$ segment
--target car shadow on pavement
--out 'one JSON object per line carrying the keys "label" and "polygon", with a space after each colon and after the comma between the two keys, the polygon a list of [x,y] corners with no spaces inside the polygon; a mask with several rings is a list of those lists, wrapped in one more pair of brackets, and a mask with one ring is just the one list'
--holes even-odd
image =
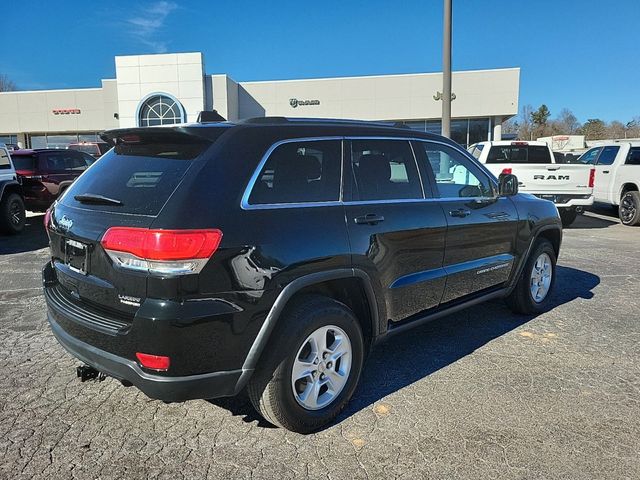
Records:
{"label": "car shadow on pavement", "polygon": [[[391,338],[374,349],[366,362],[359,386],[350,402],[335,422],[324,428],[331,427],[389,395],[422,379],[468,355],[495,339],[533,320],[537,317],[513,314],[502,301],[494,301],[453,314],[412,330],[410,334],[399,335]],[[592,291],[600,282],[600,278],[593,274],[569,267],[557,266],[557,288],[552,298],[551,309],[579,298],[590,299],[594,296]],[[237,397],[211,400],[211,403],[243,417],[244,422],[258,421],[258,426],[271,427],[253,409],[245,393]]]}
{"label": "car shadow on pavement", "polygon": [[24,229],[20,234],[14,235],[8,235],[0,234],[0,255],[28,252],[38,250],[48,246],[48,238],[43,225],[44,214],[38,214],[27,216]]}
{"label": "car shadow on pavement", "polygon": [[[613,218],[610,220],[601,216],[583,215],[579,215],[576,219],[574,223],[567,227],[563,227],[564,230],[594,229],[601,229],[610,227],[619,223],[620,222]],[[605,215],[598,211],[593,213],[598,213],[598,215]]]}

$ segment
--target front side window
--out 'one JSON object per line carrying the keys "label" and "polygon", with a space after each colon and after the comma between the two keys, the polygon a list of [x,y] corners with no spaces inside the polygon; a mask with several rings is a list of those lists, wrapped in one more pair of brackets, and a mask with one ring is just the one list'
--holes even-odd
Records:
{"label": "front side window", "polygon": [[579,157],[578,162],[581,163],[589,165],[593,165],[595,164],[599,154],[602,149],[601,147],[597,147],[599,148],[594,148],[586,152],[581,156]]}
{"label": "front side window", "polygon": [[367,139],[363,140],[353,140],[351,144],[351,169],[353,177],[353,199],[357,201],[415,199],[423,199],[423,194],[420,178],[411,146],[408,141],[392,140]]}
{"label": "front side window", "polygon": [[440,198],[477,197],[489,197],[494,195],[489,178],[481,169],[462,153],[449,146],[427,142],[420,142],[424,148],[428,163],[426,167],[432,170]]}
{"label": "front side window", "polygon": [[175,99],[167,95],[160,94],[147,98],[140,107],[139,112],[139,126],[155,126],[182,123],[185,121],[184,116],[184,111],[180,103]]}
{"label": "front side window", "polygon": [[620,148],[619,146],[607,146],[602,149],[602,152],[598,158],[597,165],[610,165],[614,162]]}
{"label": "front side window", "polygon": [[341,168],[341,142],[337,140],[324,140],[320,141],[296,141],[282,144],[275,148],[263,166],[252,189],[248,202],[252,205],[304,203],[338,201],[340,196]]}

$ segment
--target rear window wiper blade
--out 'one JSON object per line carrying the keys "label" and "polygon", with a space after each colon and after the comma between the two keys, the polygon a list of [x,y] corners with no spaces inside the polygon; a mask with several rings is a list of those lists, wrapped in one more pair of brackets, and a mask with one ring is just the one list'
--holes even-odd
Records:
{"label": "rear window wiper blade", "polygon": [[122,206],[123,202],[119,200],[107,197],[97,194],[85,193],[87,194],[83,194],[75,195],[74,199],[82,203],[102,204],[109,205],[115,205]]}

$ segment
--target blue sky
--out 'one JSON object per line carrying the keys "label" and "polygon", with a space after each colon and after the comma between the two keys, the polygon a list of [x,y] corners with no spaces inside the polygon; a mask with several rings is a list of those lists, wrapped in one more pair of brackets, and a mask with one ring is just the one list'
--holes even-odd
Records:
{"label": "blue sky", "polygon": [[[207,73],[226,73],[239,81],[440,71],[441,67],[442,0],[242,1],[227,0],[108,1],[94,2],[67,0],[12,2],[0,32],[0,73],[6,73],[23,89],[69,88],[99,86],[100,78],[114,78],[114,55],[143,53],[201,51],[205,54]],[[553,116],[567,106],[583,121],[590,118],[627,121],[640,113],[640,0],[454,0],[454,70],[461,70],[521,66],[520,105],[547,103]]]}

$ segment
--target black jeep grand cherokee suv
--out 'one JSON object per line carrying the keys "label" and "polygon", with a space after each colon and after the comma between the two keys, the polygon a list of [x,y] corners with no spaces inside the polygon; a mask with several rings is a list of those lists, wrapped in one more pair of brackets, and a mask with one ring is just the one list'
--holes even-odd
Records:
{"label": "black jeep grand cherokee suv", "polygon": [[373,123],[265,118],[236,123],[202,124],[113,130],[102,137],[115,147],[86,171],[51,208],[46,219],[52,257],[42,273],[51,327],[59,342],[73,355],[98,371],[138,388],[151,397],[170,401],[237,395],[245,386],[255,407],[269,422],[300,432],[311,432],[335,418],[354,392],[367,354],[380,339],[482,301],[504,297],[517,312],[534,313],[545,309],[553,286],[562,230],[554,204],[517,192],[517,178],[505,175],[499,182],[453,141],[438,136]]}

